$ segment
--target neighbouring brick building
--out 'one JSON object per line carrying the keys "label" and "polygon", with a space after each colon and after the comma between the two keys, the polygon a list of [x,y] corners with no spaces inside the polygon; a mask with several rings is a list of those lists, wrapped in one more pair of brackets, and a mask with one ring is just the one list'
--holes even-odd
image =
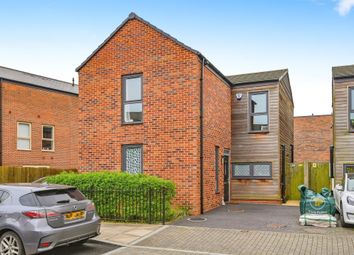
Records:
{"label": "neighbouring brick building", "polygon": [[77,168],[78,154],[78,86],[69,83],[4,67],[0,67],[0,158],[0,166],[13,166],[46,167],[66,169],[70,169]]}
{"label": "neighbouring brick building", "polygon": [[311,162],[330,162],[330,147],[333,143],[333,132],[332,127],[333,123],[333,119],[332,115],[312,115],[310,116],[302,116],[294,117],[294,162],[298,163],[302,163],[306,161]]}
{"label": "neighbouring brick building", "polygon": [[[262,185],[262,180],[267,180],[276,193],[271,199],[281,201],[280,183],[283,176],[279,168],[279,160],[287,160],[293,140],[292,126],[293,108],[290,83],[287,70],[260,73],[253,75],[258,79],[248,84],[238,84],[231,81],[231,77],[226,77],[199,52],[185,45],[135,14],[131,13],[128,18],[78,67],[80,89],[79,100],[79,167],[80,171],[94,171],[101,170],[124,171],[132,173],[142,172],[173,180],[177,186],[176,204],[190,206],[193,215],[218,207],[223,201],[230,201],[230,193],[234,192],[230,185],[230,177],[235,172],[229,166],[238,162],[231,162],[233,136],[237,137],[237,133],[231,134],[231,118],[236,124],[238,116],[242,116],[241,123],[244,128],[240,132],[249,133],[242,142],[247,144],[247,139],[271,141],[279,138],[279,142],[269,151],[265,151],[261,141],[252,157],[253,162],[239,161],[242,166],[237,172],[250,183]],[[232,94],[238,86],[247,88],[240,105],[232,102],[236,100]],[[246,108],[238,113],[231,109],[239,105]],[[265,155],[271,155],[274,161],[264,161]],[[270,114],[269,106],[277,111]],[[285,155],[280,155],[283,147]],[[257,197],[263,199],[262,193]],[[273,165],[277,170],[273,173]]]}

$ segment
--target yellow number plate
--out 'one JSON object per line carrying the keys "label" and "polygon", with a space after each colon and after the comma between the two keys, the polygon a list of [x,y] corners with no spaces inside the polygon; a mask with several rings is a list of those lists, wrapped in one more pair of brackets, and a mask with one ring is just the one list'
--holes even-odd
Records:
{"label": "yellow number plate", "polygon": [[82,219],[85,217],[85,212],[83,211],[75,211],[77,212],[66,213],[65,216],[65,220],[67,221],[71,221],[75,220]]}

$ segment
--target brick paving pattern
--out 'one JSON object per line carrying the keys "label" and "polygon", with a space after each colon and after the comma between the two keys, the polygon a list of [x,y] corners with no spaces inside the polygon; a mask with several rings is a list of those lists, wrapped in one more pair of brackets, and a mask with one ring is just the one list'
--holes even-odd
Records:
{"label": "brick paving pattern", "polygon": [[[315,254],[325,255],[340,254],[347,255],[354,251],[354,235],[350,234],[344,234],[340,231],[334,234],[315,234],[293,233],[287,233],[264,231],[255,231],[191,227],[181,227],[171,226],[146,239],[141,241],[136,244],[139,248],[130,247],[118,254],[159,254],[159,250],[164,254],[195,254],[211,253],[218,254],[268,254],[277,254],[281,255],[286,254]],[[147,249],[142,253],[141,247],[150,247],[159,248],[156,250]]]}

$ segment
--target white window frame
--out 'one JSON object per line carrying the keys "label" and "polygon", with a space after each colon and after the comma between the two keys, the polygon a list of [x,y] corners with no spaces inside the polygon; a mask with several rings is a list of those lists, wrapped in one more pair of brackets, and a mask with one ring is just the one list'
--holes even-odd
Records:
{"label": "white window frame", "polygon": [[[17,133],[16,146],[17,150],[24,151],[31,151],[32,149],[32,124],[28,122],[17,122]],[[28,125],[29,127],[29,137],[20,137],[19,134],[19,126],[22,125]],[[19,138],[21,140],[29,140],[29,149],[25,149],[21,148],[18,147],[18,142]]]}
{"label": "white window frame", "polygon": [[[54,152],[55,150],[55,126],[51,125],[42,125],[42,132],[41,147],[42,151],[47,152]],[[43,131],[44,127],[51,127],[52,129],[52,139],[46,138],[43,137],[44,132]],[[43,149],[43,141],[51,141],[52,143],[52,150],[49,150]]]}

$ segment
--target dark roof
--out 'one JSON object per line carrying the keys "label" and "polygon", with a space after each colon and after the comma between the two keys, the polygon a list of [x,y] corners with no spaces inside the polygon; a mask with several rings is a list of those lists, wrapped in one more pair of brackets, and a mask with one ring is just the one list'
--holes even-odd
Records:
{"label": "dark roof", "polygon": [[5,67],[0,66],[0,79],[8,80],[11,81],[18,82],[30,85],[49,89],[69,93],[74,94],[78,94],[78,85],[66,82],[46,77],[13,69]]}
{"label": "dark roof", "polygon": [[332,70],[332,74],[334,79],[349,78],[354,78],[354,65],[348,65],[346,66],[341,66],[333,67]]}
{"label": "dark roof", "polygon": [[167,33],[153,25],[139,16],[133,12],[129,14],[129,15],[103,42],[99,45],[97,49],[92,52],[81,65],[76,68],[77,73],[98,51],[112,38],[113,38],[116,33],[129,21],[135,19],[139,20],[164,36],[170,39],[187,50],[197,55],[201,58],[205,58],[205,63],[219,75],[227,84],[232,85],[226,77],[212,64],[198,51],[186,45]]}
{"label": "dark roof", "polygon": [[286,69],[282,69],[280,70],[276,70],[263,72],[251,73],[237,75],[227,76],[227,77],[231,82],[232,84],[236,85],[249,84],[263,82],[273,82],[278,81],[289,71]]}

